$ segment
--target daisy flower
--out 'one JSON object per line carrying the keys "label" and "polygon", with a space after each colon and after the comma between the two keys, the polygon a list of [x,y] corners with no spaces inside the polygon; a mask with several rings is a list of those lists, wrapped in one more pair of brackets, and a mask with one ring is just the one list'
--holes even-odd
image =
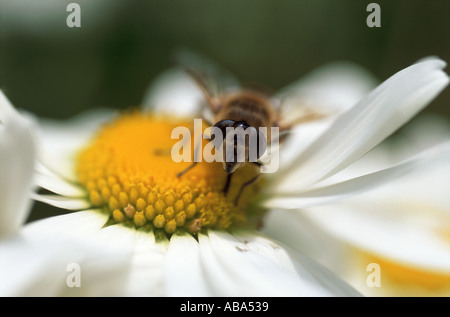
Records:
{"label": "daisy flower", "polygon": [[[283,232],[291,220],[281,210],[295,210],[320,205],[334,206],[333,202],[376,187],[449,154],[450,144],[444,142],[383,169],[339,179],[339,172],[352,168],[360,158],[423,109],[448,83],[448,77],[442,70],[446,63],[436,58],[431,58],[417,63],[397,73],[357,102],[361,95],[349,88],[349,94],[329,83],[346,80],[336,68],[326,78],[330,87],[323,86],[322,96],[342,96],[332,99],[337,116],[296,129],[280,152],[280,170],[246,189],[236,207],[230,197],[236,196],[238,187],[233,185],[226,197],[222,192],[227,177],[219,163],[201,163],[180,179],[175,175],[190,163],[174,163],[169,152],[175,142],[170,136],[175,127],[191,125],[191,121],[178,116],[191,113],[199,92],[179,76],[167,75],[150,90],[146,102],[162,108],[165,114],[156,108],[132,111],[119,116],[103,113],[91,114],[67,124],[43,124],[36,134],[40,144],[33,183],[53,194],[39,192],[31,195],[33,199],[76,212],[35,222],[9,234],[0,245],[4,260],[1,264],[5,282],[2,291],[6,294],[148,295],[191,296],[330,296],[359,295],[355,290],[311,258],[261,232],[268,211],[272,210],[279,225],[274,231]],[[317,87],[307,80],[287,88],[280,94],[304,96],[305,102],[317,92]],[[67,264],[77,264],[81,269],[81,287],[67,287]],[[235,176],[232,182],[243,183],[255,172],[248,167]],[[186,96],[172,89],[184,86]],[[4,98],[0,107],[11,109]],[[319,72],[312,79],[321,78],[326,72]],[[5,208],[0,214],[7,214],[14,211]],[[5,115],[2,122],[10,120]]]}

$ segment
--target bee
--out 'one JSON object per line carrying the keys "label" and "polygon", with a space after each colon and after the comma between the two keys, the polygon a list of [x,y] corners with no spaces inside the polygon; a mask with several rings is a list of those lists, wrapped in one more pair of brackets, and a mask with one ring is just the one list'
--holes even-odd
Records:
{"label": "bee", "polygon": [[[221,129],[223,149],[230,141],[234,156],[227,156],[223,151],[223,167],[228,176],[223,190],[224,194],[228,192],[233,175],[238,169],[247,164],[252,164],[259,169],[264,165],[260,160],[272,142],[271,131],[273,127],[278,128],[279,143],[283,141],[293,126],[305,122],[315,120],[322,117],[322,113],[311,111],[303,111],[296,119],[288,121],[283,120],[282,110],[282,98],[273,96],[264,89],[252,87],[242,87],[231,73],[211,62],[206,58],[194,53],[184,51],[178,55],[178,62],[202,91],[204,99],[204,118],[211,127]],[[240,140],[235,135],[231,138],[226,137],[230,127],[234,129],[241,128],[245,133],[256,136],[256,160],[251,160],[248,139]],[[258,181],[263,173],[259,172],[254,177],[243,183],[233,203],[237,206],[240,196],[246,187]],[[180,178],[197,164],[196,159],[192,164],[176,175]],[[244,160],[238,159],[237,154],[240,150],[244,154]]]}

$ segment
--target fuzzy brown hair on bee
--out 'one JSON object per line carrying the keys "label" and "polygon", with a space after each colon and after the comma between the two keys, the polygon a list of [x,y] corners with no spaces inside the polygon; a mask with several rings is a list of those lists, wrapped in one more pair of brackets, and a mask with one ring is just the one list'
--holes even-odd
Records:
{"label": "fuzzy brown hair on bee", "polygon": [[[233,155],[226,156],[226,151],[223,151],[223,167],[227,175],[227,180],[223,190],[226,195],[228,191],[232,176],[238,169],[247,164],[252,164],[261,169],[262,164],[259,160],[272,142],[271,128],[277,127],[281,142],[290,129],[298,123],[317,119],[321,115],[311,114],[288,122],[283,122],[280,109],[280,101],[265,92],[252,88],[243,88],[230,73],[207,60],[190,52],[184,52],[181,57],[181,65],[197,85],[202,92],[207,110],[211,112],[213,119],[210,125],[214,128],[220,129],[223,139],[221,143],[223,149],[228,145],[234,150]],[[256,135],[256,149],[250,149],[247,138],[242,143],[236,135],[228,137],[230,129],[242,131],[247,135]],[[242,192],[246,187],[254,183],[262,176],[259,172],[255,177],[242,184],[235,201],[237,203]],[[191,165],[176,175],[180,177],[186,173],[198,163],[194,161]],[[236,156],[240,149],[245,155],[243,161]],[[250,160],[252,150],[257,151],[256,160]]]}

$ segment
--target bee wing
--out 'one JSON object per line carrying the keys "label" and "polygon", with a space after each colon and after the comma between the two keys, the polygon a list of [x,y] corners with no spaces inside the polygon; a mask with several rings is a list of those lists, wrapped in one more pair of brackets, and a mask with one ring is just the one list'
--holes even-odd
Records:
{"label": "bee wing", "polygon": [[296,82],[278,91],[274,96],[276,100],[279,126],[283,129],[288,130],[294,126],[299,124],[318,119],[326,114],[319,111],[316,104],[310,102],[305,96],[303,88],[304,86],[301,80],[300,82]]}
{"label": "bee wing", "polygon": [[289,121],[299,117],[314,118],[314,113],[321,115],[321,117],[333,118],[349,109],[376,85],[376,79],[364,69],[354,64],[347,62],[335,62],[323,66],[306,75],[305,77],[289,85],[278,92],[276,96],[280,101],[281,105],[279,109],[281,116]]}
{"label": "bee wing", "polygon": [[188,73],[202,91],[206,101],[213,113],[217,113],[220,109],[221,105],[221,98],[226,91],[234,90],[240,87],[239,81],[228,71],[201,54],[187,50],[179,50],[175,56],[178,64]]}
{"label": "bee wing", "polygon": [[294,126],[301,124],[318,120],[332,116],[333,112],[328,109],[325,109],[313,104],[308,103],[299,96],[295,94],[289,95],[290,94],[279,95],[278,93],[276,97],[278,106],[277,108],[278,118],[278,122],[280,127],[281,133],[284,130],[288,130]]}
{"label": "bee wing", "polygon": [[146,111],[151,111],[155,113],[175,114],[180,116],[189,117],[198,112],[200,103],[204,100],[203,93],[188,74],[179,67],[174,67],[166,70],[161,73],[152,81],[144,94],[142,102],[142,109]]}

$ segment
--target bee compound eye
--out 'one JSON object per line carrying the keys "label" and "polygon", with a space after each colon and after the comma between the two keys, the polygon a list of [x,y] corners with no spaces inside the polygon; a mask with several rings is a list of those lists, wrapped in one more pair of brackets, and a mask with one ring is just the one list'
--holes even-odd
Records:
{"label": "bee compound eye", "polygon": [[257,136],[258,143],[257,150],[258,152],[257,157],[258,159],[266,152],[267,148],[267,143],[266,136],[260,131],[258,131],[258,138]]}
{"label": "bee compound eye", "polygon": [[233,120],[226,119],[218,122],[213,125],[213,132],[215,127],[221,130],[223,138],[225,138],[226,134],[226,128],[229,127],[233,127],[235,123],[235,121]]}
{"label": "bee compound eye", "polygon": [[267,147],[267,143],[265,135],[260,130],[252,126],[246,129],[246,134],[248,137],[245,142],[246,142],[246,146],[248,150],[249,161],[256,162],[265,152]]}
{"label": "bee compound eye", "polygon": [[235,121],[233,125],[233,128],[241,128],[245,130],[250,127],[245,121]]}

